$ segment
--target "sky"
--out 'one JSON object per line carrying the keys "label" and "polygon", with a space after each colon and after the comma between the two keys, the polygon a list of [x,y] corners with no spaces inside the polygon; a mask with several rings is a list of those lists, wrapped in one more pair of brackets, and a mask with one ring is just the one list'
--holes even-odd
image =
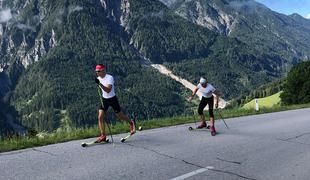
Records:
{"label": "sky", "polygon": [[310,0],[254,0],[256,1],[263,4],[269,8],[274,11],[288,15],[295,13],[297,13],[302,16],[306,18],[310,19]]}

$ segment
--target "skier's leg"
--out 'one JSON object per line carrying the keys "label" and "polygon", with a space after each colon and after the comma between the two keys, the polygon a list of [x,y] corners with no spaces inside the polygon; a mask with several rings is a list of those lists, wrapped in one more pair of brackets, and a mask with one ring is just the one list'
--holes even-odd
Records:
{"label": "skier's leg", "polygon": [[213,137],[216,133],[215,126],[214,115],[213,110],[214,102],[214,98],[213,96],[209,98],[208,98],[207,102],[208,100],[209,112],[210,119],[211,129],[211,134]]}
{"label": "skier's leg", "polygon": [[97,139],[97,142],[101,142],[106,140],[105,126],[104,122],[105,112],[103,109],[99,109],[98,112],[98,124],[100,131],[100,135]]}
{"label": "skier's leg", "polygon": [[129,119],[129,117],[124,114],[121,110],[121,108],[118,101],[116,95],[111,101],[111,105],[114,111],[117,118],[122,121],[128,122],[130,125],[130,133],[133,134],[135,133],[135,125],[133,121]]}
{"label": "skier's leg", "polygon": [[129,116],[126,116],[121,110],[120,112],[116,113],[116,117],[120,120],[127,122],[130,124],[130,133],[133,134],[135,133],[135,126],[134,121],[131,120],[127,117]]}
{"label": "skier's leg", "polygon": [[203,111],[207,104],[205,99],[203,96],[202,98],[199,105],[198,109],[198,113],[200,117],[201,124],[196,128],[200,129],[203,128],[207,126],[206,123],[205,117]]}

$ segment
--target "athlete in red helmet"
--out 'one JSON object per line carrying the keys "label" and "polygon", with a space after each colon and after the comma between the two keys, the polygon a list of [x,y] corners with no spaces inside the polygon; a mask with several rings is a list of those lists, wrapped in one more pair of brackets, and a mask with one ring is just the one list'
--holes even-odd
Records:
{"label": "athlete in red helmet", "polygon": [[104,119],[107,111],[110,106],[112,107],[118,119],[129,123],[130,125],[130,133],[133,134],[135,133],[135,126],[134,124],[122,111],[115,93],[114,80],[113,76],[107,74],[105,70],[105,66],[101,64],[97,64],[95,69],[97,76],[97,77],[95,81],[101,89],[102,91],[102,104],[99,109],[98,112],[98,123],[101,134],[97,139],[97,143],[98,142],[106,141],[105,126],[103,122]]}

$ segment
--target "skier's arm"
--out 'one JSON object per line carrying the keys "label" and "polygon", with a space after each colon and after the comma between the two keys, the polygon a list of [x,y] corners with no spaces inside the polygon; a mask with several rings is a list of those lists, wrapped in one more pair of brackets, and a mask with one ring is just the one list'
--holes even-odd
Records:
{"label": "skier's arm", "polygon": [[111,92],[112,88],[112,86],[113,85],[109,84],[106,86],[105,86],[100,83],[97,85],[99,85],[101,89],[108,93]]}
{"label": "skier's arm", "polygon": [[102,84],[100,82],[96,77],[95,80],[95,81],[102,90],[108,93],[112,90],[112,86],[113,85],[109,84],[106,86],[105,86]]}
{"label": "skier's arm", "polygon": [[191,101],[197,92],[198,91],[198,87],[195,87],[195,88],[192,93],[192,95],[188,97],[188,101],[191,102]]}
{"label": "skier's arm", "polygon": [[215,107],[218,108],[218,106],[220,94],[219,90],[216,89],[213,93],[214,97],[215,95],[216,102]]}

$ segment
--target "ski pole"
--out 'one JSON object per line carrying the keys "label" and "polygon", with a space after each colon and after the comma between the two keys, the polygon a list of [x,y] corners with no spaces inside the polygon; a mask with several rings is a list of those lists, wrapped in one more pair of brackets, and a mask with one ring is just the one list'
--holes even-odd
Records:
{"label": "ski pole", "polygon": [[196,122],[197,122],[195,115],[195,110],[193,109],[194,120],[195,126],[196,128],[197,126]]}
{"label": "ski pole", "polygon": [[188,127],[188,131],[189,129],[190,131],[196,129],[197,127],[195,114],[195,110],[193,110],[193,118],[194,116],[193,120],[195,124],[194,128],[191,126]]}
{"label": "ski pole", "polygon": [[219,111],[217,108],[216,110],[220,116],[225,125],[228,130],[229,128],[226,123]]}
{"label": "ski pole", "polygon": [[[113,146],[115,146],[114,143],[112,132],[110,128],[109,122],[108,124],[105,120],[103,121],[107,124],[108,128],[111,138]],[[99,95],[102,107],[103,107],[103,102],[101,89],[99,85],[98,86],[98,95]]]}
{"label": "ski pole", "polygon": [[109,121],[110,123],[108,123],[106,122],[108,128],[111,138],[113,146],[115,146],[113,138],[112,132],[110,127],[111,121]]}

